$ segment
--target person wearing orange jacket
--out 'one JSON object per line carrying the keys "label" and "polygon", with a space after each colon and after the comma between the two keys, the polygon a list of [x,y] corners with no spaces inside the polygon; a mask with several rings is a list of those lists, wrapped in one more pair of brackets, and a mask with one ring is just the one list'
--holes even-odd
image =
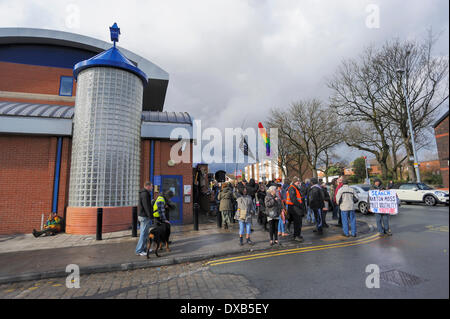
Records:
{"label": "person wearing orange jacket", "polygon": [[287,191],[286,198],[286,203],[288,206],[288,213],[292,217],[294,224],[294,229],[293,240],[300,242],[303,242],[303,237],[301,236],[302,220],[305,214],[305,205],[304,200],[300,192],[300,180],[296,177],[294,177],[292,183],[289,187]]}

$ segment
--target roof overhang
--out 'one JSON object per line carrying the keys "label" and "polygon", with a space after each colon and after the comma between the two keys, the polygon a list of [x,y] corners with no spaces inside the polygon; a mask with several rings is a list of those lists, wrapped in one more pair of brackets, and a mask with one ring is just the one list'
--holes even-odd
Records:
{"label": "roof overhang", "polygon": [[[72,136],[72,124],[75,108],[70,106],[22,103],[0,101],[0,133],[7,134],[41,135],[62,136]],[[141,119],[141,138],[148,139],[170,139],[175,140],[186,139],[193,140],[193,122],[191,116],[185,112],[143,112]]]}
{"label": "roof overhang", "polygon": [[0,133],[9,134],[41,135],[64,136],[72,136],[72,119],[51,118],[29,117],[4,116],[0,116]]}

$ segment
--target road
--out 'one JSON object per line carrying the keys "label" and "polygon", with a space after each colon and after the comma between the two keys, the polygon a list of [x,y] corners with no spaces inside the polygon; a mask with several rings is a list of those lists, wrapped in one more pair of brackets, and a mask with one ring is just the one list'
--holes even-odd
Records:
{"label": "road", "polygon": [[[221,258],[205,262],[131,271],[96,274],[81,276],[79,288],[67,289],[65,278],[18,283],[0,286],[0,298],[175,298],[190,299],[213,298],[241,298],[245,299],[262,298],[449,298],[449,210],[447,206],[428,207],[419,205],[403,205],[399,215],[391,218],[392,237],[381,237],[372,235],[342,244],[322,244],[312,248],[293,249],[275,253],[261,253],[235,257]],[[379,288],[366,288],[366,278],[374,273],[365,271],[368,265],[376,265],[380,272]],[[375,216],[362,216],[358,214],[357,218],[375,224]]]}

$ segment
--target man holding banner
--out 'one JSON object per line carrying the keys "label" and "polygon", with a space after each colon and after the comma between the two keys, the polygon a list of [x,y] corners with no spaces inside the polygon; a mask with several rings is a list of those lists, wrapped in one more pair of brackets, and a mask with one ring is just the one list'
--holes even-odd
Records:
{"label": "man holding banner", "polygon": [[398,214],[398,198],[394,190],[385,190],[380,179],[375,179],[374,184],[369,192],[369,211],[376,214],[377,228],[379,233],[385,235],[391,236],[392,233],[389,227],[389,219],[390,215],[394,215]]}

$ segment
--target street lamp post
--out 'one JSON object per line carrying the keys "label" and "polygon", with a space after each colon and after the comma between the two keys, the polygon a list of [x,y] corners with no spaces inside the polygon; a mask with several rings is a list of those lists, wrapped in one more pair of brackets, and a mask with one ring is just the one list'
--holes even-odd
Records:
{"label": "street lamp post", "polygon": [[368,174],[367,160],[367,156],[364,156],[365,162],[366,178],[366,184],[370,184],[370,180]]}
{"label": "street lamp post", "polygon": [[[421,181],[420,175],[419,164],[417,156],[415,141],[414,137],[413,126],[411,118],[409,103],[406,87],[406,69],[397,69],[397,73],[399,73],[402,78],[402,84],[406,107],[407,111],[411,141],[413,150],[414,162],[414,166],[418,183],[422,182]],[[408,50],[406,57],[407,56],[411,53]],[[405,74],[405,76],[402,75]]]}

